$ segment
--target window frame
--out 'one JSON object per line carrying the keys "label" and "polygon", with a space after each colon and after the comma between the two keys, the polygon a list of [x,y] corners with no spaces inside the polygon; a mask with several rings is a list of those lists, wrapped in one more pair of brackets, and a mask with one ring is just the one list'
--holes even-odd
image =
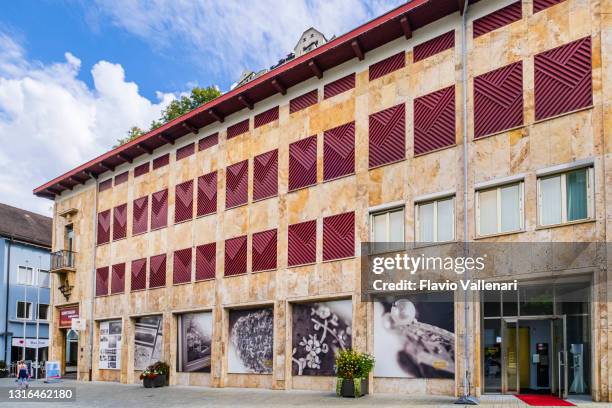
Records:
{"label": "window frame", "polygon": [[[550,174],[542,175],[537,177],[537,228],[548,228],[563,225],[568,225],[583,222],[595,220],[595,214],[594,165],[589,166],[574,168]],[[587,205],[587,217],[580,219],[567,221],[567,174],[574,172],[579,170],[587,170],[587,187],[586,191]],[[561,207],[561,222],[552,224],[542,224],[542,197],[541,180],[556,178],[560,177],[560,191],[561,195],[560,199]]]}
{"label": "window frame", "polygon": [[[431,243],[432,244],[453,242],[456,241],[456,195],[449,195],[447,196],[443,196],[427,200],[415,202],[414,206],[415,216],[414,214],[415,220],[414,224],[415,230],[415,242],[421,244]],[[452,218],[453,222],[451,224],[452,229],[451,233],[452,237],[450,240],[438,241],[438,203],[442,201],[447,201],[452,199]],[[420,241],[420,226],[421,220],[419,214],[420,206],[428,205],[434,203],[434,207],[433,216],[434,214],[433,227],[434,239],[430,242]]]}
{"label": "window frame", "polygon": [[[525,183],[524,178],[516,181],[480,188],[475,190],[475,227],[476,237],[488,237],[523,232],[525,228]],[[502,216],[501,211],[501,190],[506,187],[510,187],[518,184],[519,188],[519,226],[516,230],[501,231]],[[496,189],[496,211],[497,219],[496,232],[484,234],[481,233],[480,204],[480,193],[491,191]]]}
{"label": "window frame", "polygon": [[[34,274],[35,268],[27,266],[19,265],[17,267],[17,282],[15,282],[19,285],[28,286],[33,286],[34,284]],[[30,270],[30,277],[29,282],[23,282],[20,277],[20,272],[22,269],[26,270]]]}
{"label": "window frame", "polygon": [[[369,212],[369,235],[368,240],[370,244],[370,251],[374,253],[382,253],[400,250],[401,248],[392,248],[388,245],[391,241],[389,240],[390,236],[390,214],[401,211],[403,212],[402,223],[402,234],[403,238],[402,242],[402,249],[405,245],[406,235],[406,204],[401,205],[395,205],[384,208],[376,209]],[[373,240],[375,224],[374,220],[376,216],[380,216],[385,214],[386,240],[382,242],[386,244],[384,248],[378,246],[379,242]]]}
{"label": "window frame", "polygon": [[[41,288],[50,288],[51,286],[51,275],[49,270],[42,269],[38,268],[40,269],[37,269],[37,279],[36,286],[40,287]],[[41,273],[46,273],[48,277],[48,285],[44,286],[41,285],[41,281],[40,276]]]}
{"label": "window frame", "polygon": [[[37,306],[37,320],[42,321],[49,321],[50,307],[50,305],[45,303],[38,303]],[[40,308],[41,306],[45,306],[47,307],[46,318],[42,319],[40,316]]]}
{"label": "window frame", "polygon": [[[33,311],[33,302],[26,301],[22,300],[17,300],[16,303],[15,315],[17,320],[32,320],[33,316],[32,317]],[[19,317],[19,304],[22,303],[26,305],[25,307],[25,311],[30,313],[27,313],[28,317]],[[31,306],[27,307],[28,303]]]}

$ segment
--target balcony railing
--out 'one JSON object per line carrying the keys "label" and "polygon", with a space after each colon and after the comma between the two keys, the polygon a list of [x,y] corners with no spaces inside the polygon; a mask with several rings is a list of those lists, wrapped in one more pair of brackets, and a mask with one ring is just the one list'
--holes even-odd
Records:
{"label": "balcony railing", "polygon": [[64,250],[60,250],[55,252],[51,253],[51,266],[50,268],[51,272],[56,272],[75,271],[75,257],[76,253],[74,251]]}

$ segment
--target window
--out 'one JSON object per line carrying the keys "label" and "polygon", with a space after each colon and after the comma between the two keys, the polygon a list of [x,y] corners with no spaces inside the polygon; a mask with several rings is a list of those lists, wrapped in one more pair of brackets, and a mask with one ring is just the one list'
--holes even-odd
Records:
{"label": "window", "polygon": [[38,307],[38,320],[49,320],[49,305],[47,304],[39,304]]}
{"label": "window", "polygon": [[417,203],[415,207],[416,230],[415,233],[416,241],[421,242],[442,242],[451,241],[455,239],[454,197],[449,197],[432,201]]}
{"label": "window", "polygon": [[38,286],[47,288],[50,287],[50,278],[49,271],[43,270],[39,270],[38,273]]}
{"label": "window", "polygon": [[18,269],[18,273],[17,282],[18,284],[27,285],[32,285],[33,283],[33,269],[29,267],[19,266]]}
{"label": "window", "polygon": [[482,236],[517,231],[523,229],[523,182],[505,185],[489,189],[477,191],[476,196],[477,235]]}
{"label": "window", "polygon": [[31,320],[32,318],[32,304],[33,303],[29,302],[18,301],[17,304],[17,319],[24,319]]}
{"label": "window", "polygon": [[372,213],[370,216],[371,223],[370,242],[404,242],[404,208],[402,207],[380,212]]}
{"label": "window", "polygon": [[588,167],[550,176],[542,177],[538,179],[538,225],[552,225],[588,219],[592,219],[594,211],[593,204],[594,200],[593,193],[593,167]]}

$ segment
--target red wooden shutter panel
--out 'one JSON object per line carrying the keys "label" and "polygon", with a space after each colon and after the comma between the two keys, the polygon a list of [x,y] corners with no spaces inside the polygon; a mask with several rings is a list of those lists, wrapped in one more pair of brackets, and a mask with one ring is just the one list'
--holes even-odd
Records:
{"label": "red wooden shutter panel", "polygon": [[289,191],[291,191],[308,186],[313,185],[317,183],[317,136],[315,135],[290,144],[289,149]]}
{"label": "red wooden shutter panel", "polygon": [[113,182],[112,178],[99,183],[98,192],[102,192],[111,188],[112,188],[112,184]]}
{"label": "red wooden shutter panel", "polygon": [[327,99],[347,91],[351,89],[355,88],[355,72],[332,82],[324,85],[324,99]]}
{"label": "red wooden shutter panel", "polygon": [[166,189],[152,194],[151,201],[151,229],[156,229],[168,226],[167,225],[168,211],[168,190]]}
{"label": "red wooden shutter panel", "polygon": [[324,176],[324,180],[330,180],[354,173],[355,169],[355,122],[351,122],[329,130],[325,131],[324,136],[324,153],[323,157],[324,165],[323,170]]}
{"label": "red wooden shutter panel", "polygon": [[196,281],[203,280],[214,279],[216,271],[216,242],[206,244],[196,247]]}
{"label": "red wooden shutter panel", "polygon": [[234,238],[225,241],[225,270],[224,272],[225,276],[230,276],[244,274],[247,272],[247,236],[242,236]]}
{"label": "red wooden shutter panel", "polygon": [[274,121],[279,119],[279,107],[277,106],[268,110],[256,115],[254,119],[254,128],[257,128]]}
{"label": "red wooden shutter panel", "polygon": [[198,193],[197,212],[197,216],[201,216],[209,214],[215,213],[217,209],[217,171],[198,177]]}
{"label": "red wooden shutter panel", "polygon": [[523,125],[523,73],[522,62],[520,61],[478,76],[474,78],[474,137],[478,138],[518,126]]}
{"label": "red wooden shutter panel", "polygon": [[191,282],[191,274],[192,248],[188,248],[180,250],[174,252],[173,267],[173,284],[177,284]]}
{"label": "red wooden shutter panel", "polygon": [[245,133],[249,131],[249,119],[246,119],[233,125],[228,127],[227,130],[227,140],[229,140],[240,135]]}
{"label": "red wooden shutter panel", "polygon": [[414,154],[417,155],[440,149],[444,147],[455,145],[455,86],[451,86],[418,98],[414,99]]}
{"label": "red wooden shutter panel", "polygon": [[100,212],[98,215],[97,234],[97,244],[99,245],[108,243],[110,241],[111,219],[110,220],[111,214],[110,210]]}
{"label": "red wooden shutter panel", "polygon": [[421,44],[415,46],[413,50],[413,62],[417,62],[423,60],[448,49],[454,48],[455,38],[455,34],[454,30],[453,30],[425,42]]}
{"label": "red wooden shutter panel", "polygon": [[132,235],[143,233],[148,231],[148,211],[149,197],[145,196],[137,199],[133,201],[133,214]]}
{"label": "red wooden shutter panel", "polygon": [[193,180],[190,180],[177,185],[175,189],[175,223],[183,222],[184,221],[193,219]]}
{"label": "red wooden shutter panel", "polygon": [[150,162],[148,162],[137,166],[134,170],[134,177],[138,177],[143,175],[149,172],[150,170]]}
{"label": "red wooden shutter panel", "polygon": [[226,168],[226,209],[232,208],[244,204],[248,202],[248,160],[241,161]]}
{"label": "red wooden shutter panel", "polygon": [[127,204],[123,204],[118,206],[113,209],[113,240],[117,240],[125,238],[127,233]]}
{"label": "red wooden shutter panel", "polygon": [[146,289],[146,282],[147,258],[135,260],[131,262],[131,291],[141,290]]}
{"label": "red wooden shutter panel", "polygon": [[162,287],[166,285],[166,254],[159,255],[150,257],[149,264],[150,262],[149,288]]}
{"label": "red wooden shutter panel", "polygon": [[114,185],[116,186],[123,183],[127,182],[129,174],[130,173],[126,171],[126,172],[120,174],[114,177]]}
{"label": "red wooden shutter panel", "polygon": [[277,269],[277,230],[274,229],[253,234],[252,239],[252,268],[253,272]]}
{"label": "red wooden shutter panel", "polygon": [[340,214],[323,218],[323,261],[353,257],[355,253],[355,217],[354,212]]}
{"label": "red wooden shutter panel", "polygon": [[369,169],[405,159],[405,108],[403,103],[373,114],[369,118]]}
{"label": "red wooden shutter panel", "polygon": [[539,120],[580,109],[592,105],[592,76],[591,37],[587,37],[539,54],[535,55],[535,73],[534,77],[535,95],[535,119]]}
{"label": "red wooden shutter panel", "polygon": [[112,266],[111,289],[111,294],[123,293],[125,289],[125,263],[119,263],[121,264],[116,264]]}
{"label": "red wooden shutter panel", "polygon": [[476,38],[487,33],[512,23],[521,19],[522,17],[522,3],[520,0],[473,21],[473,38]]}
{"label": "red wooden shutter panel", "polygon": [[318,99],[318,90],[316,89],[311,91],[290,100],[290,114],[297,112],[304,109],[317,103]]}
{"label": "red wooden shutter panel", "polygon": [[96,269],[96,286],[95,288],[96,296],[104,296],[108,294],[108,287],[109,267],[101,267]]}
{"label": "red wooden shutter panel", "polygon": [[403,51],[376,63],[369,66],[369,80],[372,81],[383,76],[400,69],[405,67],[405,54]]}
{"label": "red wooden shutter panel", "polygon": [[566,0],[533,0],[533,12],[534,14],[545,9],[562,2]]}
{"label": "red wooden shutter panel", "polygon": [[190,156],[194,154],[195,150],[195,143],[192,143],[177,149],[176,154],[176,161],[181,160]]}
{"label": "red wooden shutter panel", "polygon": [[312,220],[288,226],[288,266],[295,266],[313,263],[316,262],[316,220]]}
{"label": "red wooden shutter panel", "polygon": [[218,133],[214,133],[199,140],[198,143],[198,151],[202,151],[211,147],[218,144]]}
{"label": "red wooden shutter panel", "polygon": [[166,154],[157,158],[153,160],[153,170],[158,169],[165,166],[169,164],[169,153]]}
{"label": "red wooden shutter panel", "polygon": [[255,157],[253,163],[253,172],[254,176],[253,183],[253,200],[259,200],[278,195],[278,150],[274,150]]}

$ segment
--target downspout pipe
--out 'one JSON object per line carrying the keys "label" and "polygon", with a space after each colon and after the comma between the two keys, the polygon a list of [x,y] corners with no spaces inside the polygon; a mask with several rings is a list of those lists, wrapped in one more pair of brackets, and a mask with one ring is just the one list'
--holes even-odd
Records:
{"label": "downspout pipe", "polygon": [[7,256],[7,267],[6,294],[5,315],[4,334],[5,344],[4,357],[4,361],[7,362],[10,350],[10,346],[8,336],[9,306],[10,283],[11,261],[11,255],[14,238],[11,236],[8,241]]}
{"label": "downspout pipe", "polygon": [[89,354],[88,365],[89,381],[93,381],[93,348],[94,326],[94,302],[96,279],[96,254],[97,220],[98,194],[99,185],[98,178],[92,176],[95,182],[94,201],[93,212],[92,216],[93,222],[93,235],[92,239],[94,240],[92,247],[92,262],[90,294],[89,332]]}
{"label": "downspout pipe", "polygon": [[[463,251],[466,258],[469,254],[468,245],[469,236],[468,229],[469,225],[468,212],[468,115],[467,90],[468,84],[467,59],[467,24],[468,0],[463,0],[463,9],[461,12],[461,52],[462,112],[463,160]],[[467,290],[464,290],[463,296],[464,306],[464,362],[463,395],[454,403],[464,405],[478,405],[479,403],[477,399],[471,395],[470,385],[471,369],[471,362],[469,354],[470,349],[468,332],[470,307],[469,307],[470,297]],[[466,275],[464,279],[469,280],[469,271],[466,271]]]}

